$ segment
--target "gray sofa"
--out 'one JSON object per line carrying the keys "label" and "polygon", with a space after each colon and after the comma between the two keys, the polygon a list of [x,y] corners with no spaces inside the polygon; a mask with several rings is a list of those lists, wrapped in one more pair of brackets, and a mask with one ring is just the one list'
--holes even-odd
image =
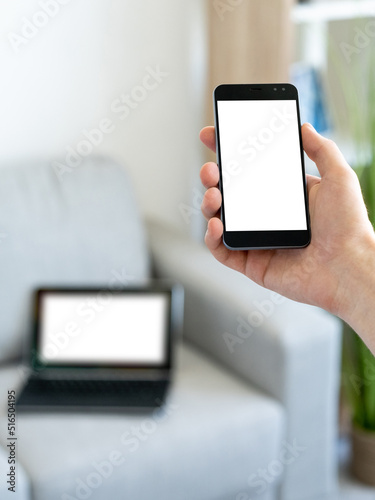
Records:
{"label": "gray sofa", "polygon": [[[330,498],[336,487],[335,441],[339,376],[340,322],[321,310],[290,301],[257,286],[242,276],[219,265],[201,244],[194,242],[184,233],[188,225],[179,232],[154,221],[146,225],[142,222],[131,185],[124,169],[106,158],[91,158],[59,181],[49,163],[4,166],[0,171],[0,406],[0,498],[51,500],[83,499],[164,500],[308,500]],[[27,373],[20,356],[30,329],[30,298],[32,289],[39,285],[93,284],[108,285],[116,281],[124,285],[150,276],[177,279],[185,288],[185,318],[183,339],[176,339],[178,354],[173,384],[165,408],[148,416],[127,414],[63,413],[17,414],[17,448],[16,493],[7,491],[6,476],[9,470],[7,440],[7,390],[19,391]]]}

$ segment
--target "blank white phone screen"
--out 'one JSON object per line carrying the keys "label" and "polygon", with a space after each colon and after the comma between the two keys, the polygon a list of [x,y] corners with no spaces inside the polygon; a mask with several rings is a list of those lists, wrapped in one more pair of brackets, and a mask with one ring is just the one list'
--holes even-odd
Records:
{"label": "blank white phone screen", "polygon": [[165,350],[168,327],[168,319],[169,296],[165,294],[133,294],[119,295],[101,292],[94,294],[49,294],[43,295],[40,338],[40,353],[44,362],[65,363],[133,364],[142,363],[157,365],[165,362]]}
{"label": "blank white phone screen", "polygon": [[307,230],[297,112],[296,100],[238,100],[219,100],[218,111],[225,219],[227,231],[266,231],[289,230]]}

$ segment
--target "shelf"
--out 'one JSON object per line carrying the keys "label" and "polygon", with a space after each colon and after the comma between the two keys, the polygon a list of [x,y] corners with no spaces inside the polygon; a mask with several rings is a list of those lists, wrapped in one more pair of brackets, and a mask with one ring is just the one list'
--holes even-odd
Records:
{"label": "shelf", "polygon": [[310,23],[318,23],[341,20],[357,18],[375,17],[375,0],[330,0],[328,1],[314,1],[310,3],[295,5],[292,11],[292,21],[297,24]]}

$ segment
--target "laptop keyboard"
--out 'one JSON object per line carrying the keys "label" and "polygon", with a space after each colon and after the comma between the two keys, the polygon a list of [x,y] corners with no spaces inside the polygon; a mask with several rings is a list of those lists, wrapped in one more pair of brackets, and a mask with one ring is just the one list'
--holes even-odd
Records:
{"label": "laptop keyboard", "polygon": [[130,381],[108,380],[53,380],[33,378],[34,379],[30,379],[30,383],[37,391],[41,391],[65,393],[73,393],[71,392],[82,394],[92,393],[96,394],[101,393],[122,394],[126,394],[130,393],[137,394],[140,392],[149,392],[153,390],[155,385],[155,381]]}
{"label": "laptop keyboard", "polygon": [[23,405],[79,406],[159,406],[167,388],[168,382],[164,380],[155,381],[99,380],[89,380],[63,379],[53,380],[36,377],[31,377],[26,387],[21,395],[19,402]]}

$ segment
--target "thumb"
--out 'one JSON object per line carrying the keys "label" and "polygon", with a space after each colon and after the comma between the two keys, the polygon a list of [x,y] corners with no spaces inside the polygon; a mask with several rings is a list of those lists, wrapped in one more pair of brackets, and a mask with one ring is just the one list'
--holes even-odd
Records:
{"label": "thumb", "polygon": [[309,158],[315,163],[322,177],[330,171],[337,172],[337,169],[350,168],[338,147],[334,142],[321,136],[310,123],[305,123],[302,127],[302,140],[304,149]]}

